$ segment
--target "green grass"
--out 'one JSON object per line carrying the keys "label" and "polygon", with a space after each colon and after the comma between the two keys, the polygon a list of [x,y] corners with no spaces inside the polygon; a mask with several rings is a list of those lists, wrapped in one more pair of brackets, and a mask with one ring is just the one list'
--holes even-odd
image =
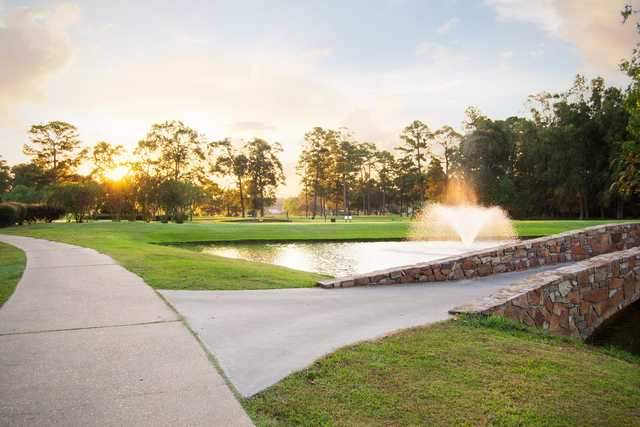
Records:
{"label": "green grass", "polygon": [[[93,248],[111,256],[127,269],[139,275],[152,287],[162,289],[216,289],[223,290],[287,288],[312,286],[324,276],[277,266],[219,257],[168,244],[195,242],[258,241],[361,240],[403,239],[407,237],[411,223],[405,218],[393,216],[388,218],[380,217],[355,217],[353,223],[326,223],[322,220],[285,223],[255,223],[197,222],[182,224],[170,224],[133,222],[93,222],[84,224],[62,223],[28,225],[3,229],[2,233],[16,234],[58,241]],[[598,224],[609,221],[515,221],[516,228],[521,236],[539,236]]]}
{"label": "green grass", "polygon": [[14,291],[17,284],[21,277],[25,267],[26,262],[26,258],[23,251],[13,246],[4,243],[0,243],[0,307],[7,301]]}
{"label": "green grass", "polygon": [[426,327],[407,330],[383,339],[346,347],[317,361],[309,368],[288,377],[281,382],[245,402],[245,406],[258,426],[333,426],[481,425],[640,425],[640,359],[630,355],[616,356],[580,343],[550,337],[501,319],[450,321]]}

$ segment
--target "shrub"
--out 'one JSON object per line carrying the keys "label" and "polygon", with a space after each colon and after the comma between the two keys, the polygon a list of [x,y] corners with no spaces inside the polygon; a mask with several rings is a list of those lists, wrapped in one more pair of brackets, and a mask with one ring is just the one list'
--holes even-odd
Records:
{"label": "shrub", "polygon": [[16,202],[7,202],[6,204],[11,206],[15,209],[16,213],[15,224],[16,222],[19,226],[23,224],[26,218],[27,207],[24,204]]}
{"label": "shrub", "polygon": [[25,219],[28,223],[34,223],[38,221],[43,221],[49,223],[62,217],[65,213],[64,209],[58,208],[53,206],[36,204],[25,205],[26,210]]}
{"label": "shrub", "polygon": [[11,226],[15,224],[18,218],[18,213],[15,207],[8,203],[0,203],[0,227],[6,227]]}

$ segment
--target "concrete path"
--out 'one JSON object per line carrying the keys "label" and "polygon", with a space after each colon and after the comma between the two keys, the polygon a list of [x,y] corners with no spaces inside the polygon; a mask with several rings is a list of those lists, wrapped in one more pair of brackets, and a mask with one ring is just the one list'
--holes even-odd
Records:
{"label": "concrete path", "polygon": [[248,291],[160,291],[165,297],[183,316],[218,360],[226,374],[243,396],[248,397],[272,385],[291,373],[305,368],[318,358],[343,346],[364,340],[378,337],[400,329],[427,324],[448,319],[448,310],[458,305],[473,301],[534,273],[554,268],[546,267],[525,272],[509,273],[481,279],[424,284],[325,289],[316,288]]}
{"label": "concrete path", "polygon": [[179,318],[141,279],[118,265],[109,257],[90,249],[24,237],[0,236],[0,240],[23,249],[27,255],[26,270],[13,295],[0,310],[0,426],[123,426],[128,425],[147,426],[243,426],[252,425],[246,414],[210,361],[204,351]]}

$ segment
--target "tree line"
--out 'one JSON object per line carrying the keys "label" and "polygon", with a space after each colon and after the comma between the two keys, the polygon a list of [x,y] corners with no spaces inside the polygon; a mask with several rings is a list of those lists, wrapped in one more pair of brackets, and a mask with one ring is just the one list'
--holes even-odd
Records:
{"label": "tree line", "polygon": [[[630,217],[639,215],[640,185],[640,63],[635,55],[621,65],[632,79],[626,90],[608,86],[601,77],[588,81],[579,74],[570,88],[560,93],[541,93],[528,97],[530,116],[493,120],[474,107],[467,108],[461,132],[448,125],[435,130],[417,119],[404,127],[394,150],[379,149],[374,143],[359,141],[345,128],[335,130],[316,127],[307,132],[297,166],[301,184],[300,195],[286,200],[284,207],[289,213],[320,217],[354,214],[413,214],[427,202],[443,202],[450,181],[463,181],[473,187],[480,204],[502,206],[515,218],[555,218]],[[265,209],[275,203],[277,187],[285,183],[279,144],[256,138],[239,146],[227,139],[211,141],[179,120],[154,124],[130,154],[122,146],[100,141],[92,147],[82,147],[77,128],[69,123],[56,121],[31,127],[23,150],[32,160],[10,167],[0,159],[0,195],[3,201],[43,204],[66,210],[78,223],[88,218],[137,219],[181,222],[195,214],[238,216],[265,216]],[[78,172],[82,163],[92,165],[89,173],[83,175]],[[120,169],[123,176],[112,176]]]}
{"label": "tree line", "polygon": [[[264,215],[265,209],[275,201],[275,190],[285,179],[278,155],[282,150],[279,144],[256,138],[238,147],[229,140],[209,141],[201,134],[177,120],[154,124],[129,155],[122,146],[100,141],[90,148],[82,147],[78,129],[70,123],[55,121],[32,126],[29,131],[29,141],[22,150],[32,161],[8,167],[6,161],[0,160],[0,196],[3,201],[46,205],[62,208],[79,223],[90,217],[96,218],[160,220],[181,222],[195,214]],[[91,172],[82,175],[78,169],[84,164],[91,164]],[[233,181],[233,185],[225,189],[217,182],[221,179]]]}
{"label": "tree line", "polygon": [[379,149],[373,144],[356,141],[346,129],[334,130],[317,127],[305,134],[305,146],[297,164],[303,190],[299,196],[287,201],[288,208],[310,216],[361,213],[365,214],[394,212],[408,214],[420,209],[424,202],[443,202],[449,180],[463,181],[472,186],[480,204],[503,206],[513,217],[568,218],[639,216],[640,184],[640,132],[638,60],[632,60],[621,65],[633,79],[627,90],[607,86],[601,77],[588,81],[579,74],[570,88],[560,93],[543,93],[531,96],[527,101],[531,117],[512,117],[502,120],[491,119],[476,108],[467,108],[461,134],[448,125],[434,130],[421,121],[414,121],[405,127],[393,152]]}

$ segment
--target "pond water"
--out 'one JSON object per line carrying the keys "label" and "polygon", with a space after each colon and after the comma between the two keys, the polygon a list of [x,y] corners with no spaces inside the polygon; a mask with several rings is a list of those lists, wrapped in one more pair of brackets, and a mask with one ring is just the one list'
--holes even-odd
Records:
{"label": "pond water", "polygon": [[590,342],[594,344],[607,347],[613,346],[640,356],[640,300],[639,300],[617,313],[600,326],[590,338]]}
{"label": "pond water", "polygon": [[495,241],[485,241],[475,242],[468,247],[457,241],[388,241],[386,242],[322,242],[300,243],[260,243],[214,244],[200,247],[204,253],[278,265],[295,269],[326,274],[337,277],[363,273],[392,267],[425,262],[460,254],[464,252],[497,246],[505,242]]}

